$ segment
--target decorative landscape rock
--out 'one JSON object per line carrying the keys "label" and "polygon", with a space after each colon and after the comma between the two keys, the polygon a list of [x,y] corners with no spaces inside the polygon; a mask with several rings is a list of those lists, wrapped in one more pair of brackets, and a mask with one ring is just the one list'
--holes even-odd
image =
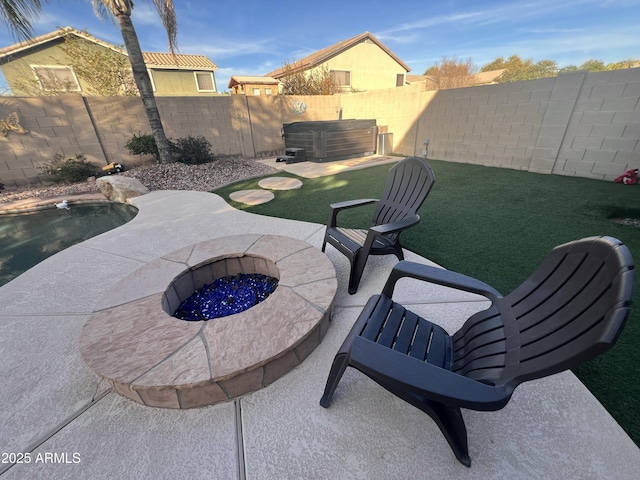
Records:
{"label": "decorative landscape rock", "polygon": [[103,195],[110,200],[116,202],[126,203],[127,199],[143,195],[149,193],[149,189],[142,184],[138,179],[119,176],[104,176],[96,180],[98,187]]}

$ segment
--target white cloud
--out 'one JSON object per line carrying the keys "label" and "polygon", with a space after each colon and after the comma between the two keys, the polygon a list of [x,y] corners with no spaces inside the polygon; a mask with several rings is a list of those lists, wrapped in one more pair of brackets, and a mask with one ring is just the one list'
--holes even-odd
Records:
{"label": "white cloud", "polygon": [[479,12],[470,12],[470,13],[441,16],[434,17],[401,24],[382,31],[375,34],[378,39],[389,39],[393,33],[406,32],[414,30],[420,30],[436,26],[454,23],[458,23],[467,21],[473,18],[477,18],[483,15]]}
{"label": "white cloud", "polygon": [[518,33],[529,34],[544,34],[567,33],[573,34],[583,32],[586,30],[583,28],[520,28],[516,30]]}
{"label": "white cloud", "polygon": [[154,7],[149,4],[140,2],[136,2],[134,8],[133,8],[131,17],[133,22],[135,26],[144,25],[148,25],[152,26],[154,25],[162,27],[162,24],[159,15],[157,11]]}
{"label": "white cloud", "polygon": [[191,37],[187,41],[181,40],[181,51],[187,52],[191,54],[201,54],[206,55],[214,60],[224,58],[236,57],[257,54],[273,54],[273,45],[274,41],[271,39],[247,40],[242,41],[234,39],[230,40],[212,37],[208,37],[206,44],[200,40],[192,41]]}
{"label": "white cloud", "polygon": [[547,17],[554,12],[565,9],[574,9],[588,3],[601,4],[598,0],[538,0],[527,2],[516,2],[486,9],[474,10],[420,19],[410,22],[403,23],[376,33],[377,37],[381,39],[393,39],[400,42],[403,37],[394,34],[411,31],[432,29],[436,27],[446,27],[452,25],[459,28],[464,26],[485,25],[500,23],[515,23],[531,17]]}
{"label": "white cloud", "polygon": [[424,38],[422,33],[418,32],[409,33],[409,31],[402,31],[398,34],[388,33],[373,33],[380,41],[385,42],[392,42],[398,44],[410,44],[424,42]]}

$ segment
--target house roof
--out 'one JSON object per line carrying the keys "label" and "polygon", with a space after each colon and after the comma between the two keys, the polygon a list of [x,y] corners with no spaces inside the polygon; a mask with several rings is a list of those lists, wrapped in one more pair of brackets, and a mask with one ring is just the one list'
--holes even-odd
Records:
{"label": "house roof", "polygon": [[240,76],[236,75],[231,77],[227,88],[231,88],[236,85],[243,84],[257,84],[272,85],[276,85],[280,82],[276,79],[271,77],[263,76]]}
{"label": "house roof", "polygon": [[[11,56],[16,54],[39,46],[64,37],[70,34],[112,50],[118,53],[129,56],[125,50],[91,35],[84,31],[77,30],[68,26],[46,34],[18,43],[0,49],[0,63],[5,63],[10,60]],[[218,68],[210,59],[203,55],[196,55],[143,52],[144,60],[148,67],[158,67],[172,69],[192,69],[215,70]]]}
{"label": "house roof", "polygon": [[150,67],[157,67],[173,69],[193,69],[214,70],[218,69],[217,65],[204,55],[177,54],[165,53],[143,52],[143,57],[147,66]]}
{"label": "house roof", "polygon": [[[471,81],[473,86],[486,85],[496,83],[497,80],[507,69],[500,69],[491,71],[477,73],[471,75]],[[425,75],[406,75],[406,81],[408,84],[425,83],[430,83],[435,81],[433,76]]]}
{"label": "house roof", "polygon": [[[352,38],[342,41],[318,51],[298,61],[294,62],[293,66],[297,69],[306,70],[317,66],[361,42],[369,40],[377,45],[403,67],[407,72],[412,69],[383,44],[370,32],[364,32]],[[265,75],[265,76],[272,77],[277,79],[285,75],[286,68],[282,67]]]}
{"label": "house roof", "polygon": [[474,74],[474,79],[475,85],[483,85],[488,84],[495,83],[498,78],[507,70],[505,69],[482,72]]}
{"label": "house roof", "polygon": [[426,82],[427,78],[427,76],[423,75],[406,75],[405,77],[406,83],[411,84],[417,83]]}
{"label": "house roof", "polygon": [[84,31],[76,30],[69,26],[67,26],[46,34],[2,48],[0,50],[0,59],[16,53],[34,48],[60,38],[62,38],[69,34],[72,34],[76,36],[100,45],[115,51],[126,55],[126,51],[107,42],[101,40],[91,35]]}

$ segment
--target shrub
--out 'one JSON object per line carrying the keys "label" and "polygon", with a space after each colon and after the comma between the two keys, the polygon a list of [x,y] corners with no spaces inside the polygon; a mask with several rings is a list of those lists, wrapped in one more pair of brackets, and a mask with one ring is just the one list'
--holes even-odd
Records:
{"label": "shrub", "polygon": [[178,161],[187,164],[202,164],[211,162],[215,159],[211,151],[211,143],[202,136],[194,137],[188,134],[188,136],[180,138],[174,143],[179,157]]}
{"label": "shrub", "polygon": [[129,151],[131,155],[153,155],[159,162],[159,152],[153,135],[147,134],[137,133],[124,145]]}
{"label": "shrub", "polygon": [[58,152],[54,157],[53,161],[45,164],[39,168],[43,170],[44,174],[49,175],[54,183],[72,183],[86,181],[89,177],[98,175],[98,167],[88,161],[85,156],[81,154],[77,154],[72,158],[64,158],[66,157]]}
{"label": "shrub", "polygon": [[[185,163],[191,165],[195,165],[212,162],[216,159],[211,152],[211,142],[202,136],[194,137],[188,134],[186,137],[182,137],[175,141],[169,139],[169,146],[179,162]],[[144,133],[137,133],[124,144],[131,155],[153,155],[160,162],[160,157],[155,140],[152,135]]]}
{"label": "shrub", "polygon": [[[176,141],[169,140],[170,147],[177,160],[186,164],[200,164],[212,162],[215,158],[211,152],[211,143],[202,136],[193,137],[189,135],[180,138]],[[151,134],[145,134],[139,133],[134,135],[125,145],[131,155],[154,155],[159,162],[159,155],[155,140]]]}

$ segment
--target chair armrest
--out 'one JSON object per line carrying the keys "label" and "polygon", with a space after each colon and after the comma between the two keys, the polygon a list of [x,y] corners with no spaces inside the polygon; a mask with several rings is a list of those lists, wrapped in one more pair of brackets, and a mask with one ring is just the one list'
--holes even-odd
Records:
{"label": "chair armrest", "polygon": [[398,384],[405,388],[431,400],[442,404],[481,411],[494,411],[503,408],[508,402],[515,388],[511,385],[497,386],[488,385],[390,349],[362,337],[356,337],[351,349],[351,365],[377,381],[382,380],[381,384],[390,386],[391,392]]}
{"label": "chair armrest", "polygon": [[335,227],[337,223],[337,216],[339,212],[343,210],[366,205],[374,203],[378,201],[378,199],[370,199],[359,199],[340,202],[334,203],[330,205],[330,209],[329,218],[327,222],[327,227]]}
{"label": "chair armrest", "polygon": [[379,200],[370,198],[368,199],[361,199],[351,200],[340,202],[334,203],[330,205],[331,209],[339,210],[356,207],[376,202]]}
{"label": "chair armrest", "polygon": [[390,298],[392,297],[395,285],[399,279],[406,277],[412,278],[477,294],[484,296],[494,302],[503,297],[498,291],[489,285],[479,280],[453,271],[408,261],[402,261],[397,263],[390,274],[384,287],[382,293]]}
{"label": "chair armrest", "polygon": [[377,225],[372,227],[371,226],[369,230],[374,232],[379,235],[385,234],[392,233],[406,229],[415,225],[420,221],[420,215],[413,215],[392,223]]}
{"label": "chair armrest", "polygon": [[420,219],[419,215],[410,216],[396,222],[378,225],[371,227],[368,229],[366,238],[362,247],[362,258],[367,258],[372,248],[377,237],[385,234],[398,232],[410,227],[418,223]]}

